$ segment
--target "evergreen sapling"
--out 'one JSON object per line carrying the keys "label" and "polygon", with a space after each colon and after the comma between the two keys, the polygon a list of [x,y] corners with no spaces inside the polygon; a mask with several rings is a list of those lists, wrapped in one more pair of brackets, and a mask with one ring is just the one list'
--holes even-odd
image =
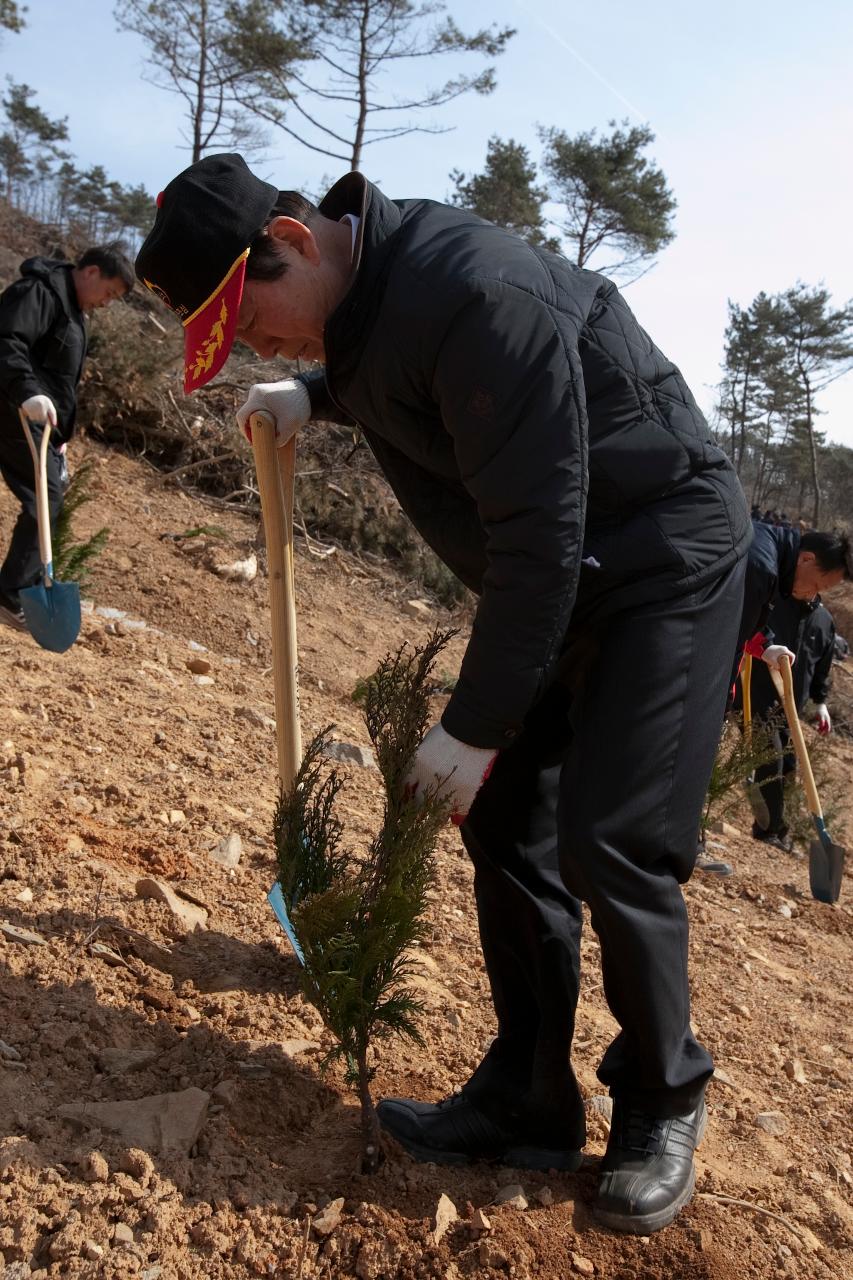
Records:
{"label": "evergreen sapling", "polygon": [[411,950],[424,936],[428,892],[435,879],[435,848],[439,832],[450,813],[450,802],[440,794],[443,780],[415,799],[404,785],[411,763],[428,726],[434,662],[453,632],[435,632],[423,646],[410,650],[404,645],[384,658],[364,687],[364,717],[385,787],[384,819],[363,860],[342,849],[343,828],[335,813],[335,802],[343,783],[333,768],[326,772],[321,760],[330,730],[317,734],[308,747],[292,788],[281,795],[275,816],[274,831],[281,890],[304,957],[303,988],[338,1042],[328,1057],[344,1060],[347,1082],[358,1089],[361,1104],[363,1172],[373,1172],[381,1161],[379,1125],[369,1087],[375,1070],[368,1065],[368,1047],[398,1034],[423,1045],[416,1021],[423,1004],[407,983],[417,968]]}

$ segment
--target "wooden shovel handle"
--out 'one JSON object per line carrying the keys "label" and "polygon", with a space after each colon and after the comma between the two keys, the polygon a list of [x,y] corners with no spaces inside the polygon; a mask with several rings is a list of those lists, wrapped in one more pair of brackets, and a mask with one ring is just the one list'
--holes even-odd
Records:
{"label": "wooden shovel handle", "polygon": [[47,452],[51,428],[49,420],[44,422],[39,451],[36,448],[27,416],[20,408],[19,415],[32,458],[34,467],[39,547],[41,562],[52,579],[52,550],[47,473]]}
{"label": "wooden shovel handle", "polygon": [[822,810],[794,697],[791,664],[787,656],[782,656],[779,662],[780,672],[770,669],[771,678],[782,699],[805,792],[808,809],[813,816],[822,818]]}
{"label": "wooden shovel handle", "polygon": [[752,663],[752,657],[750,653],[745,653],[742,660],[740,671],[742,694],[742,699],[744,734],[749,743],[752,738],[751,687]]}
{"label": "wooden shovel handle", "polygon": [[277,448],[275,422],[269,414],[259,411],[252,415],[250,421],[256,468],[267,544],[278,767],[282,790],[290,789],[302,759],[298,678],[298,657],[294,592],[292,510],[295,463],[295,437],[281,448]]}

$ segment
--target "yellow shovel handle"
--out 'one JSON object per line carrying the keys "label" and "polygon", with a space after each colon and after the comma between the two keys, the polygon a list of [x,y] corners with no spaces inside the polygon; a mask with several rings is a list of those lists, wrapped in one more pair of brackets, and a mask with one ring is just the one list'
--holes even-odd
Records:
{"label": "yellow shovel handle", "polygon": [[805,792],[808,810],[814,816],[822,819],[822,810],[795,701],[790,660],[785,656],[781,656],[779,663],[780,672],[770,669],[771,678],[782,699]]}

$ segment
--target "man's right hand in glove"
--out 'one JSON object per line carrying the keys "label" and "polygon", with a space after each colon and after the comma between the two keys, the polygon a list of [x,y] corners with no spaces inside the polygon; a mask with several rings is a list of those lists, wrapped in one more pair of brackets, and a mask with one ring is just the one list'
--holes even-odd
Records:
{"label": "man's right hand in glove", "polygon": [[780,671],[780,659],[786,656],[792,666],[795,660],[795,654],[784,645],[775,645],[771,644],[765,648],[762,654],[762,660],[773,670]]}
{"label": "man's right hand in glove", "polygon": [[39,394],[29,398],[20,406],[23,413],[29,421],[42,424],[46,422],[54,429],[57,424],[57,416],[55,407],[51,399],[47,395]]}
{"label": "man's right hand in glove", "polygon": [[437,794],[451,802],[451,820],[459,826],[467,816],[477,793],[491,771],[497,752],[494,748],[478,748],[462,742],[451,735],[439,723],[433,726],[425,736],[414,758],[411,770],[405,781],[418,802],[429,788],[437,788]]}
{"label": "man's right hand in glove", "polygon": [[310,397],[306,386],[301,380],[290,378],[275,383],[257,384],[251,388],[247,400],[236,412],[237,423],[251,445],[252,439],[250,420],[252,414],[263,410],[272,416],[276,424],[276,442],[279,448],[287,443],[299,429],[309,421],[311,410]]}

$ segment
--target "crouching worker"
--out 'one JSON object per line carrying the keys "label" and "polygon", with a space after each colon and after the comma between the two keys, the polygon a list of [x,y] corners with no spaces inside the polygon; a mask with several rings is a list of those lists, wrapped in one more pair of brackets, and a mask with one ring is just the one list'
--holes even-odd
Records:
{"label": "crouching worker", "polygon": [[[820,735],[831,733],[831,717],[827,706],[836,636],[833,617],[818,596],[813,599],[801,599],[792,594],[779,598],[767,617],[766,630],[773,635],[774,643],[783,645],[795,655],[791,676],[797,713],[802,714],[809,699],[815,704],[814,722]],[[794,780],[796,759],[784,713],[767,665],[754,662],[751,680],[751,699],[753,720],[766,723],[777,756],[755,769],[754,781],[761,794],[762,804],[756,807],[752,836],[788,853],[792,847],[785,815],[785,798],[788,784]],[[741,705],[741,691],[738,687],[735,709]]]}
{"label": "crouching worker", "polygon": [[262,355],[321,361],[325,371],[254,388],[239,417],[264,408],[274,416],[282,443],[312,418],[358,423],[404,509],[433,550],[480,599],[456,689],[416,755],[411,782],[421,788],[447,778],[465,846],[473,860],[480,935],[496,1013],[497,1037],[460,1093],[438,1103],[386,1098],[378,1108],[384,1128],[416,1159],[457,1164],[484,1159],[521,1167],[575,1169],[585,1142],[584,1104],[569,1061],[578,995],[582,902],[588,902],[600,941],[606,997],[621,1028],[598,1069],[615,1102],[597,1202],[599,1219],[615,1229],[644,1234],[667,1225],[690,1198],[694,1183],[693,1153],[705,1125],[704,1093],[713,1062],[690,1028],[686,912],[680,886],[694,867],[700,812],[715,753],[741,608],[743,558],[752,532],[744,497],[678,370],[649,340],[613,284],[468,213],[427,200],[392,200],[357,172],[343,177],[316,208],[299,194],[278,191],[252,175],[237,155],[208,156],[172,180],[161,198],[156,222],[137,259],[137,273],[184,319],[187,390],[217,373],[235,336]]}
{"label": "crouching worker", "polygon": [[49,510],[52,525],[62,509],[66,475],[64,450],[75,429],[76,396],[87,348],[86,314],[123,296],[135,284],[131,263],[112,246],[88,248],[76,264],[37,256],[20,264],[21,276],[0,295],[0,473],[21,506],[8,551],[0,571],[0,622],[19,630],[27,630],[18,593],[38,580],[41,568],[38,542],[34,466],[18,412],[22,410],[33,425],[32,433],[38,449],[44,423],[51,424],[46,460]]}
{"label": "crouching worker", "polygon": [[[773,669],[777,669],[781,656],[794,663],[797,655],[786,642],[784,634],[777,636],[769,621],[771,610],[791,601],[806,605],[853,575],[853,549],[846,533],[810,530],[804,533],[791,528],[755,522],[753,539],[748,554],[734,680],[744,651]],[[792,617],[782,609],[782,633],[789,631]]]}

